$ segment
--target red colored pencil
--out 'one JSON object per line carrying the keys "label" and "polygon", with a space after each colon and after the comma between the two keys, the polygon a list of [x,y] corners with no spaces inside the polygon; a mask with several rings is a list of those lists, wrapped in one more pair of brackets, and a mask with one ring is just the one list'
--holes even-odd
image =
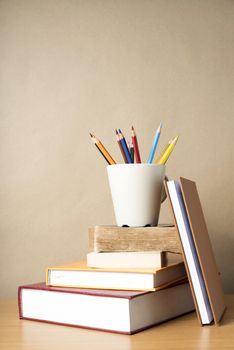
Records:
{"label": "red colored pencil", "polygon": [[136,163],[141,163],[140,153],[139,150],[136,134],[134,129],[132,125],[132,144],[133,142],[134,151],[135,159]]}

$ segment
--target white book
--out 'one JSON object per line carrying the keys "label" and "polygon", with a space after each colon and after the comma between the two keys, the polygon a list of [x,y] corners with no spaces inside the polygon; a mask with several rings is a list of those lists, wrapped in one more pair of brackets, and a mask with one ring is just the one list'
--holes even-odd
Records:
{"label": "white book", "polygon": [[171,201],[180,236],[184,251],[185,256],[190,274],[199,311],[201,318],[202,324],[208,324],[213,321],[213,317],[203,277],[200,265],[195,247],[187,214],[179,182],[175,181],[168,181],[167,186]]}
{"label": "white book", "polygon": [[122,268],[96,268],[88,267],[86,262],[83,261],[47,268],[46,277],[46,283],[50,286],[60,286],[84,288],[105,289],[138,290],[153,290],[161,288],[184,279],[186,275],[184,264],[183,262],[161,268]]}
{"label": "white book", "polygon": [[91,252],[87,254],[87,266],[91,267],[100,268],[153,268],[157,267],[159,268],[163,267],[164,262],[163,255],[163,251],[150,251],[148,252]]}
{"label": "white book", "polygon": [[130,291],[118,291],[98,290],[70,288],[47,287],[44,283],[29,285],[19,287],[19,318],[43,322],[74,326],[92,329],[129,334],[135,333],[159,323],[187,313],[194,310],[194,305],[191,294],[189,284],[185,283],[156,292]]}

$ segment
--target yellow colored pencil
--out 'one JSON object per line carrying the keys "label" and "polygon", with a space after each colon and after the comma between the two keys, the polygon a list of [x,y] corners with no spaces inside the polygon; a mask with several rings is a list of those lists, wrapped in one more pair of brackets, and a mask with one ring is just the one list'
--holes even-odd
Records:
{"label": "yellow colored pencil", "polygon": [[171,143],[173,139],[170,139],[168,143],[163,150],[158,158],[155,162],[157,165],[158,163],[158,162],[161,158],[165,152],[166,152]]}
{"label": "yellow colored pencil", "polygon": [[104,146],[99,139],[97,139],[94,135],[90,133],[91,138],[93,142],[103,156],[106,160],[108,163],[109,164],[116,164],[115,160],[114,160]]}
{"label": "yellow colored pencil", "polygon": [[164,165],[167,161],[174,148],[179,137],[180,136],[176,136],[174,139],[170,140],[168,144],[163,151],[158,159],[157,158],[156,164],[162,164]]}

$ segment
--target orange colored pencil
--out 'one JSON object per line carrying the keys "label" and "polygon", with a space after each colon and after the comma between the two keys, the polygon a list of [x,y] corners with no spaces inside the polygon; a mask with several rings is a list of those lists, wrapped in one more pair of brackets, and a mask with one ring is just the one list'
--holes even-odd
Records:
{"label": "orange colored pencil", "polygon": [[91,138],[93,142],[98,149],[102,155],[110,165],[112,164],[116,164],[115,160],[114,160],[104,146],[99,139],[97,139],[94,135],[90,133]]}

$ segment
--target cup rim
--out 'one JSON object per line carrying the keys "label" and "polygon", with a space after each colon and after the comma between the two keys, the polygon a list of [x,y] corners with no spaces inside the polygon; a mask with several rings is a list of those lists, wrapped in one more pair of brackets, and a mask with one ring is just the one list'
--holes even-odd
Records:
{"label": "cup rim", "polygon": [[109,164],[108,163],[107,168],[114,167],[127,167],[125,166],[132,167],[161,167],[165,168],[166,166],[165,164],[145,163],[117,163],[115,164]]}

